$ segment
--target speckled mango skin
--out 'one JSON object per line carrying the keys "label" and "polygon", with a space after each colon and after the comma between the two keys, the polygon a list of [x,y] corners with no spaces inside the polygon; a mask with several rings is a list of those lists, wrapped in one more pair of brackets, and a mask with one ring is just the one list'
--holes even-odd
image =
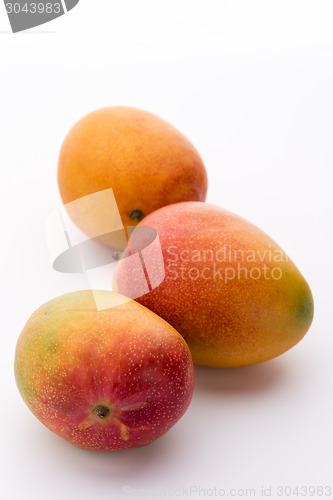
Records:
{"label": "speckled mango skin", "polygon": [[[134,226],[139,222],[130,217],[133,210],[140,210],[143,217],[163,206],[183,201],[205,201],[207,190],[207,175],[202,159],[197,151],[187,138],[167,122],[148,112],[128,107],[106,107],[90,113],[75,124],[66,137],[61,148],[58,165],[58,183],[61,196],[64,204],[85,196],[107,189],[112,188],[115,196],[123,226]],[[93,214],[87,209],[87,215],[74,222],[88,235],[94,234],[96,223],[106,226],[110,214],[100,206]],[[101,238],[102,243],[115,248],[122,246],[115,234],[112,238]]]}
{"label": "speckled mango skin", "polygon": [[[71,443],[81,448],[97,451],[110,451],[147,445],[167,432],[184,414],[191,400],[194,382],[193,365],[190,352],[182,336],[162,319],[134,301],[122,302],[121,296],[112,292],[94,291],[97,295],[109,304],[110,308],[97,311],[93,296],[91,291],[78,291],[61,296],[43,305],[31,316],[18,339],[15,357],[15,375],[18,388],[25,402],[34,415],[49,429]],[[110,413],[104,420],[96,416],[93,410],[100,405],[110,408]]]}
{"label": "speckled mango skin", "polygon": [[[118,261],[112,288],[133,298],[165,319],[181,333],[190,347],[194,363],[214,367],[236,367],[254,364],[269,360],[287,351],[300,341],[310,326],[313,316],[313,300],[309,286],[295,265],[270,237],[248,221],[221,208],[204,203],[189,202],[176,204],[163,208],[146,217],[139,225],[152,227],[157,230],[162,248],[165,272],[165,279],[158,287],[141,296],[135,286],[137,282],[131,259]],[[247,278],[245,269],[238,274],[237,259],[226,254],[225,262],[220,262],[224,254],[218,253],[226,245],[227,249],[244,251],[238,253],[240,265],[249,271],[258,266],[263,274],[257,279],[259,272],[252,270],[254,279]],[[151,278],[160,273],[156,257],[148,247],[143,256]],[[257,252],[255,262],[242,262],[242,255],[249,255],[248,250]],[[275,266],[283,272],[280,279],[267,279]],[[225,281],[226,267],[235,269],[236,279]],[[192,261],[194,255],[200,255],[201,261]],[[220,275],[214,273],[214,267],[221,270]],[[213,260],[204,262],[204,250],[207,258]],[[276,277],[281,274],[275,270],[272,274]],[[267,266],[266,275],[262,270],[263,265]],[[191,267],[200,270],[190,272]],[[190,279],[199,273],[197,279]],[[191,261],[183,261],[181,256]],[[276,257],[283,262],[275,262]]]}

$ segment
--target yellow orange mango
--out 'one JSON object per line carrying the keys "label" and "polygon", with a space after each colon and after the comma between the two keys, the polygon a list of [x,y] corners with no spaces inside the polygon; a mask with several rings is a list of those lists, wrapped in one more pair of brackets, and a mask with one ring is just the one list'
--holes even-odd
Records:
{"label": "yellow orange mango", "polygon": [[[167,122],[148,112],[128,107],[107,107],[93,112],[81,119],[70,131],[64,141],[60,153],[58,167],[58,184],[63,203],[67,204],[73,201],[104,190],[112,188],[123,226],[134,226],[148,214],[166,205],[184,201],[205,201],[207,189],[207,176],[203,162],[198,152],[185,136]],[[96,236],[96,224],[101,227],[110,226],[113,215],[108,204],[103,202],[92,205],[81,205],[79,214],[70,214],[77,225],[89,236]],[[111,238],[105,238],[102,242],[115,248],[124,246],[119,233]]]}

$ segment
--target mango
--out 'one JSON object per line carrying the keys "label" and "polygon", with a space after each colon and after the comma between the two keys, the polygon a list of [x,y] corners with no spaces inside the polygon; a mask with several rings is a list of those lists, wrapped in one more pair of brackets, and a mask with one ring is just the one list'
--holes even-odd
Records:
{"label": "mango", "polygon": [[[123,226],[134,226],[148,214],[163,206],[183,201],[205,201],[207,189],[207,174],[201,157],[192,144],[177,130],[165,121],[148,112],[128,107],[106,107],[90,113],[75,124],[66,137],[61,148],[58,165],[58,184],[63,203],[67,205],[75,200],[112,188]],[[111,208],[107,201],[94,202],[93,211],[90,204],[85,205],[83,200],[78,214],[74,215],[72,209],[70,215],[81,230],[92,238],[96,236],[96,224],[102,227],[110,226]],[[113,248],[122,249],[126,245],[126,241],[119,232],[111,237],[101,237],[99,241]]]}
{"label": "mango", "polygon": [[[17,342],[15,357],[15,375],[18,388],[25,402],[33,414],[50,430],[78,447],[95,451],[110,451],[147,445],[166,433],[184,414],[191,400],[193,389],[193,365],[190,352],[183,338],[166,322],[140,304],[112,292],[102,291],[78,291],[61,296],[46,303],[34,312],[26,324]],[[97,309],[95,299],[99,304],[103,303],[103,309]]]}
{"label": "mango", "polygon": [[[164,263],[160,265],[153,248],[147,247],[142,254],[146,269],[148,284],[154,283],[157,276],[166,275],[158,287],[151,287],[148,293],[140,294],[140,281],[134,259],[126,258],[126,251],[117,265],[113,280],[114,290],[133,298],[166,320],[183,336],[190,348],[194,363],[214,367],[234,367],[254,364],[269,360],[285,352],[297,344],[309,329],[313,316],[313,299],[309,286],[295,265],[286,254],[268,235],[246,220],[221,208],[209,204],[197,202],[185,202],[164,207],[147,216],[134,230],[132,237],[141,229],[142,250],[145,246],[145,227],[157,230],[162,249]],[[132,248],[141,248],[137,240]]]}

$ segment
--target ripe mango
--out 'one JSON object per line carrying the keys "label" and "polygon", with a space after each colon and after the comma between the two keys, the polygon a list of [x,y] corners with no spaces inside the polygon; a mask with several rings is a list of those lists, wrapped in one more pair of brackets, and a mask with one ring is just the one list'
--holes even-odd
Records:
{"label": "ripe mango", "polygon": [[[310,327],[313,315],[313,300],[309,286],[295,265],[284,252],[268,235],[246,220],[221,208],[209,204],[197,202],[184,202],[164,207],[147,216],[135,229],[133,235],[145,226],[157,230],[163,252],[164,270],[160,268],[153,248],[147,247],[142,254],[150,283],[154,283],[156,277],[165,271],[165,278],[159,286],[140,296],[140,281],[132,258],[124,258],[118,262],[113,281],[115,290],[133,298],[166,320],[183,335],[190,348],[194,363],[216,367],[232,367],[255,364],[278,356],[297,344]],[[142,248],[144,248],[144,231],[142,231]]]}
{"label": "ripe mango", "polygon": [[[99,291],[78,291],[55,298],[42,306],[31,316],[18,339],[15,356],[15,375],[18,388],[25,402],[34,415],[49,429],[71,443],[81,448],[98,451],[109,451],[147,445],[167,432],[184,414],[191,400],[194,378],[191,354],[183,338],[166,322],[144,307],[113,292]],[[97,309],[95,299],[104,306],[102,310]]]}
{"label": "ripe mango", "polygon": [[[183,201],[205,201],[207,189],[207,174],[200,155],[186,137],[165,121],[148,112],[128,107],[108,107],[93,112],[81,119],[70,131],[64,141],[60,153],[58,167],[58,183],[61,196],[64,204],[95,193],[112,188],[121,218],[123,226],[134,226],[148,214],[163,206]],[[94,237],[96,233],[96,225],[107,227],[111,217],[109,204],[102,202],[95,205],[93,210],[83,204],[77,216],[70,215],[81,230],[89,236]],[[110,238],[99,238],[101,242],[114,248],[122,249],[127,243],[119,233]]]}

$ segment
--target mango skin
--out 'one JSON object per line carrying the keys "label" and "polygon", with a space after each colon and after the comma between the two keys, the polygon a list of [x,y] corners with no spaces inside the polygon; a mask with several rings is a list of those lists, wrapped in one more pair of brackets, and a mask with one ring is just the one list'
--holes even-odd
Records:
{"label": "mango skin", "polygon": [[[18,388],[26,404],[35,416],[52,431],[78,447],[95,451],[110,451],[147,445],[167,432],[184,414],[191,400],[194,380],[192,359],[185,341],[170,325],[150,311],[132,300],[121,305],[122,297],[112,292],[94,291],[100,300],[107,301],[111,308],[97,311],[91,291],[78,291],[61,296],[44,304],[31,316],[18,339],[15,356],[15,375]],[[109,408],[110,413],[106,417],[96,416],[96,407]]]}
{"label": "mango skin", "polygon": [[[136,276],[131,259],[119,260],[113,279],[113,289],[132,297],[165,319],[181,333],[190,347],[194,363],[214,367],[236,367],[260,363],[280,355],[298,343],[308,330],[313,319],[313,299],[309,286],[294,264],[277,244],[265,233],[246,220],[221,208],[204,203],[189,202],[176,204],[163,208],[146,217],[139,225],[157,229],[162,248],[165,272],[164,281],[156,288],[142,296],[138,293]],[[148,247],[143,254],[150,280],[154,283],[154,274],[160,274],[156,257]],[[225,274],[232,276],[233,268],[236,278],[225,281]],[[249,262],[247,257],[255,252],[255,261]],[[227,250],[225,262],[222,262],[224,245]],[[238,274],[238,264],[245,269]],[[254,267],[261,270],[261,277]],[[273,268],[279,268],[282,274],[279,280],[280,272]],[[267,266],[265,273],[262,266]],[[249,278],[251,270],[253,278]]]}
{"label": "mango skin", "polygon": [[[165,121],[148,112],[128,107],[106,107],[90,113],[75,124],[65,139],[60,152],[58,166],[58,184],[63,203],[67,204],[79,198],[104,190],[112,188],[115,196],[123,226],[134,226],[145,216],[163,206],[183,201],[205,201],[207,190],[207,174],[202,160],[198,152],[185,136]],[[95,207],[93,214],[88,208],[86,214],[74,221],[84,233],[91,237],[95,230],[96,223],[106,226],[110,215],[108,206],[104,211],[103,206]],[[115,248],[125,247],[119,235],[114,235],[113,239],[105,238],[100,242]]]}

